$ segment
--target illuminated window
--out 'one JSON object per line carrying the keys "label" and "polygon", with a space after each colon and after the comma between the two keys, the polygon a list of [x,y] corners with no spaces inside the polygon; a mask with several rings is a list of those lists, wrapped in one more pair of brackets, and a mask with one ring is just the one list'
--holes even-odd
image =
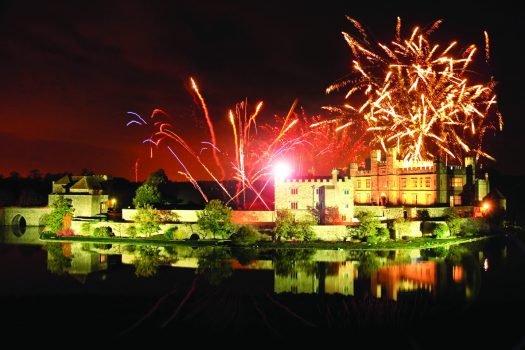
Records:
{"label": "illuminated window", "polygon": [[291,194],[293,195],[297,195],[298,193],[298,188],[291,188]]}
{"label": "illuminated window", "polygon": [[318,195],[319,193],[319,188],[316,188],[315,190],[315,194]]}
{"label": "illuminated window", "polygon": [[296,202],[291,202],[291,209],[298,209],[298,203]]}
{"label": "illuminated window", "polygon": [[371,201],[371,195],[372,194],[368,193],[366,195],[367,200],[366,198],[366,203],[370,203]]}
{"label": "illuminated window", "polygon": [[366,179],[366,188],[370,188],[371,186],[371,180],[370,179]]}
{"label": "illuminated window", "polygon": [[431,179],[430,177],[426,177],[425,180],[425,187],[429,188],[430,187]]}
{"label": "illuminated window", "polygon": [[432,198],[431,194],[426,194],[426,204],[432,204]]}
{"label": "illuminated window", "polygon": [[422,189],[423,185],[423,179],[424,178],[420,177],[420,186]]}
{"label": "illuminated window", "polygon": [[347,189],[344,190],[344,195],[349,195],[350,191]]}
{"label": "illuminated window", "polygon": [[341,221],[346,222],[346,215],[342,215],[341,217]]}
{"label": "illuminated window", "polygon": [[463,185],[463,179],[460,177],[452,177],[450,181],[450,186],[453,187],[462,187]]}
{"label": "illuminated window", "polygon": [[361,188],[361,180],[358,180],[357,183],[357,187],[360,188]]}
{"label": "illuminated window", "polygon": [[417,194],[412,194],[412,204],[417,204]]}
{"label": "illuminated window", "polygon": [[407,180],[406,178],[402,178],[401,181],[401,186],[402,188],[406,188],[407,184]]}
{"label": "illuminated window", "polygon": [[417,182],[417,180],[419,179],[415,178],[411,178],[413,186],[413,187],[417,187],[418,180]]}
{"label": "illuminated window", "polygon": [[460,205],[462,204],[461,197],[462,196],[453,196],[454,198],[454,205]]}

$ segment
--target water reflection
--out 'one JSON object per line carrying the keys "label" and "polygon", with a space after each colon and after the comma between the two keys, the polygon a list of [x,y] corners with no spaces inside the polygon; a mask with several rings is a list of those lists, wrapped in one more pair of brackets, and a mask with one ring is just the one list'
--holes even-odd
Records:
{"label": "water reflection", "polygon": [[[415,325],[433,332],[454,319],[466,324],[473,320],[478,330],[489,301],[502,300],[502,275],[515,286],[522,272],[510,265],[517,252],[504,239],[443,248],[420,250],[375,251],[256,248],[218,246],[206,247],[137,245],[42,242],[38,241],[38,230],[29,227],[21,237],[9,231],[0,234],[0,280],[4,297],[14,295],[6,305],[15,305],[6,312],[6,318],[26,322],[18,308],[28,305],[25,312],[37,315],[59,315],[47,305],[60,305],[68,316],[71,308],[84,310],[71,323],[71,330],[85,329],[102,318],[109,320],[117,333],[125,330],[137,334],[153,329],[192,330],[249,334],[254,336],[298,334],[300,329],[312,330],[345,330],[340,334],[347,336],[368,327],[385,326],[391,329],[407,329],[412,331]],[[463,312],[474,309],[466,320]],[[509,311],[502,305],[500,317]],[[479,297],[483,279],[483,297]],[[483,270],[485,260],[488,265],[488,271]],[[499,310],[501,303],[492,308]]]}
{"label": "water reflection", "polygon": [[[77,243],[62,243],[54,242],[43,245],[47,255],[47,270],[56,275],[68,274],[83,282],[88,275],[100,271],[106,271],[110,276],[113,267],[122,266],[132,266],[137,277],[152,278],[157,275],[160,268],[167,269],[189,268],[213,286],[218,286],[230,278],[238,270],[257,270],[266,271],[272,275],[274,293],[335,295],[372,297],[395,301],[412,293],[438,298],[458,298],[468,302],[474,300],[479,292],[481,281],[481,272],[486,256],[481,249],[474,253],[465,246],[418,250],[374,251],[291,249],[257,249],[234,247],[218,247],[161,246]],[[9,228],[0,236],[3,243],[20,245],[31,244],[43,244],[38,240],[39,228],[28,227],[22,237]]]}
{"label": "water reflection", "polygon": [[203,247],[195,248],[180,246],[157,246],[103,245],[72,243],[47,243],[45,247],[48,255],[48,269],[51,273],[72,275],[80,280],[88,274],[103,270],[108,270],[112,257],[121,264],[133,266],[136,277],[152,277],[156,275],[160,267],[169,269],[186,268],[192,269],[212,286],[218,286],[233,275],[236,270],[265,270],[273,274],[273,291],[277,294],[287,293],[296,294],[316,294],[372,297],[395,301],[412,293],[433,297],[454,298],[464,301],[473,301],[479,292],[481,280],[480,271],[480,263],[470,251],[460,246],[445,250],[356,251],[298,249],[250,249],[234,250],[227,247]]}

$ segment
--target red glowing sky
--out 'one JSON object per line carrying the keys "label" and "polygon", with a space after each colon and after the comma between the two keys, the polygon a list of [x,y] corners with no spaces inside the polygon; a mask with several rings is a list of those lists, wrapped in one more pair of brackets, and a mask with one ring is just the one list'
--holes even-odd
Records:
{"label": "red glowing sky", "polygon": [[357,6],[348,2],[308,5],[303,2],[255,2],[251,4],[202,2],[191,4],[156,2],[133,3],[129,1],[76,3],[43,3],[35,1],[13,1],[0,4],[0,74],[2,81],[0,88],[0,173],[6,175],[15,170],[25,175],[33,168],[44,172],[78,172],[85,167],[96,172],[133,179],[136,158],[140,159],[140,179],[156,168],[165,168],[170,178],[177,179],[178,164],[165,152],[159,152],[155,159],[149,160],[149,149],[140,144],[146,134],[139,128],[125,127],[128,118],[127,111],[134,111],[146,116],[155,108],[162,108],[175,117],[183,135],[193,142],[199,142],[206,133],[204,120],[188,89],[189,75],[197,78],[217,127],[218,138],[231,138],[227,124],[227,109],[246,97],[250,102],[266,101],[262,119],[270,120],[272,115],[285,113],[296,97],[309,114],[319,114],[321,105],[338,103],[342,95],[324,96],[324,88],[350,71],[351,55],[339,32],[350,28],[343,15],[349,14],[358,19],[372,32],[387,38],[392,35],[396,16],[401,16],[409,26],[441,18],[445,21],[440,32],[444,39],[458,39],[465,44],[482,40],[483,29],[491,35],[494,74],[499,82],[500,109],[506,118],[505,131],[486,148],[499,160],[495,167],[504,173],[525,173],[525,165],[513,160],[512,149],[525,149],[522,117],[524,90],[518,87],[524,75],[515,47],[524,38],[521,12],[503,4],[458,8],[453,11],[436,9],[432,11],[396,4],[378,11],[377,4]]}

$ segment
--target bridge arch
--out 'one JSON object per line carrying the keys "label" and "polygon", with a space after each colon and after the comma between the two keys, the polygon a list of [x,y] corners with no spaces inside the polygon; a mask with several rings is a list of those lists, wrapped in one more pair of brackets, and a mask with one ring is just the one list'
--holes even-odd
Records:
{"label": "bridge arch", "polygon": [[11,226],[13,226],[13,233],[18,237],[22,236],[25,233],[27,225],[27,221],[26,221],[25,217],[20,214],[16,214],[13,218],[11,222]]}

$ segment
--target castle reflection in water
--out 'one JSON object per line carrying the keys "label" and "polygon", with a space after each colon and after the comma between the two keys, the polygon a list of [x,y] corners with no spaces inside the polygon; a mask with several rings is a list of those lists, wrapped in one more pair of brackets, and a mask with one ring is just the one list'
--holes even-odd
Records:
{"label": "castle reflection in water", "polygon": [[[237,271],[259,271],[273,277],[273,286],[266,286],[275,293],[344,295],[363,297],[370,296],[394,301],[411,293],[424,293],[433,298],[459,296],[465,301],[472,301],[476,296],[481,284],[481,271],[487,263],[482,249],[468,250],[460,246],[430,250],[364,251],[347,250],[269,249],[250,250],[221,247],[151,246],[110,245],[87,243],[57,243],[46,244],[48,270],[53,273],[70,275],[80,282],[85,282],[92,276],[100,275],[110,279],[112,270],[118,266],[134,266],[138,277],[150,277],[155,275],[158,269],[194,269],[198,274],[202,269],[198,266],[213,266],[205,270],[209,273],[217,272],[219,277],[215,281],[227,278]],[[22,235],[17,235],[11,232],[4,232],[2,242],[10,244],[43,244],[38,238],[38,232],[29,231]]]}
{"label": "castle reflection in water", "polygon": [[[463,260],[449,262],[445,258],[433,257],[429,258],[422,256],[419,250],[357,253],[353,252],[326,250],[316,250],[309,259],[287,261],[284,269],[281,265],[283,261],[259,259],[241,263],[225,254],[225,266],[219,264],[218,269],[231,268],[232,272],[239,270],[252,271],[259,270],[273,275],[273,293],[310,294],[339,294],[347,296],[370,296],[396,301],[401,295],[409,293],[423,293],[435,297],[450,294],[452,290],[456,296],[462,295],[466,302],[475,298],[480,281],[480,271],[479,264],[464,264]],[[112,265],[134,265],[138,269],[138,264],[144,260],[139,249],[127,246],[105,247],[91,244],[61,243],[62,254],[72,260],[63,271],[81,281],[85,280],[89,274],[101,271],[111,272]],[[159,267],[177,269],[193,269],[198,272],[199,265],[204,264],[199,256],[199,249],[191,249],[186,257],[189,249],[185,247],[177,247],[169,253],[163,248],[154,248],[157,259],[146,278],[154,275]],[[48,249],[48,267],[51,271],[56,268],[55,263],[56,257]],[[355,260],[351,260],[351,255],[358,255]],[[148,257],[145,264],[150,264]]]}

